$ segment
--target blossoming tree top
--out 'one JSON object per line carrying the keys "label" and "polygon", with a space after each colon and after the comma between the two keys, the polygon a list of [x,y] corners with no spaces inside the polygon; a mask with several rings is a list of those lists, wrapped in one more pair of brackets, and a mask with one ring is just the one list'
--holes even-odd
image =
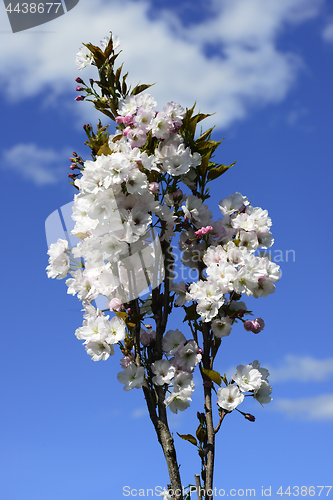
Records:
{"label": "blossoming tree top", "polygon": [[[212,128],[197,137],[196,126],[209,115],[194,114],[194,108],[185,110],[180,104],[170,101],[158,112],[153,97],[146,92],[148,85],[138,85],[131,90],[126,85],[127,74],[121,78],[122,66],[115,70],[119,40],[112,36],[103,39],[99,48],[89,43],[79,50],[76,60],[80,70],[90,64],[97,65],[99,80],[86,85],[81,78],[77,78],[77,91],[86,92],[75,100],[90,100],[98,110],[117,124],[114,135],[99,122],[96,135],[90,125],[84,126],[93,159],[84,161],[77,154],[73,153],[70,178],[77,191],[73,205],[74,235],[79,238],[77,246],[69,248],[67,241],[60,239],[49,247],[48,277],[61,278],[71,275],[66,281],[69,294],[76,295],[83,305],[84,321],[74,334],[80,339],[92,360],[106,360],[114,354],[114,347],[118,345],[123,355],[118,379],[126,391],[143,387],[150,415],[165,453],[163,438],[157,421],[166,422],[166,407],[176,414],[189,406],[194,388],[193,373],[198,363],[203,380],[205,396],[205,413],[198,413],[199,426],[195,437],[190,434],[180,436],[197,446],[202,463],[202,474],[206,487],[212,484],[208,478],[212,441],[219,428],[212,427],[211,390],[216,384],[220,422],[242,402],[246,391],[262,404],[270,402],[271,388],[267,379],[270,373],[257,362],[238,366],[230,382],[212,367],[223,338],[229,336],[235,323],[242,322],[246,330],[258,333],[265,327],[262,318],[244,319],[250,313],[241,298],[245,296],[264,297],[274,292],[281,271],[264,251],[272,245],[271,221],[266,210],[251,205],[248,198],[237,192],[220,200],[221,219],[213,220],[211,211],[205,202],[209,197],[208,183],[217,179],[231,167],[214,163],[212,159],[219,142],[211,140]],[[177,232],[182,267],[196,271],[198,279],[178,282],[172,244]],[[167,329],[167,321],[173,307],[183,307],[185,314],[184,321],[189,324],[190,338],[178,329]],[[168,462],[171,484],[175,486],[174,471]],[[254,419],[251,414],[240,412],[249,420]],[[104,305],[99,308],[93,306],[94,301]]]}

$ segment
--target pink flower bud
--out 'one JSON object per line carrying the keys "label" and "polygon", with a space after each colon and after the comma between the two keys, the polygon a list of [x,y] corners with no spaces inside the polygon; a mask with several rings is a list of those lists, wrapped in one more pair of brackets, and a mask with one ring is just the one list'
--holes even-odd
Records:
{"label": "pink flower bud", "polygon": [[134,361],[133,356],[131,355],[129,356],[124,356],[121,360],[121,367],[125,369],[126,368],[127,368],[130,363]]}
{"label": "pink flower bud", "polygon": [[247,331],[251,331],[256,334],[263,330],[263,329],[265,325],[264,321],[261,318],[257,318],[252,321],[248,320],[247,319],[244,323],[244,327]]}
{"label": "pink flower bud", "polygon": [[124,121],[123,122],[125,126],[130,125],[134,124],[133,123],[133,117],[132,115],[128,115],[124,117]]}
{"label": "pink flower bud", "polygon": [[109,303],[109,309],[115,311],[120,311],[122,309],[122,305],[121,301],[117,298],[113,298]]}
{"label": "pink flower bud", "polygon": [[183,195],[183,193],[181,189],[179,189],[173,193],[173,197],[176,198],[182,197]]}
{"label": "pink flower bud", "polygon": [[244,326],[245,330],[250,331],[252,331],[252,326],[253,328],[252,321],[248,320],[247,319],[244,323]]}
{"label": "pink flower bud", "polygon": [[151,182],[149,185],[149,191],[154,194],[159,192],[159,184],[156,182]]}
{"label": "pink flower bud", "polygon": [[76,82],[80,84],[84,84],[83,80],[79,77],[78,76],[75,80]]}
{"label": "pink flower bud", "polygon": [[205,227],[204,227],[195,232],[195,235],[198,237],[200,237],[209,233],[212,233],[213,231],[213,227],[211,226],[207,226]]}
{"label": "pink flower bud", "polygon": [[84,91],[85,89],[79,85],[76,87],[76,91]]}
{"label": "pink flower bud", "polygon": [[251,422],[254,422],[255,421],[255,417],[253,415],[249,414],[245,414],[244,417]]}
{"label": "pink flower bud", "polygon": [[140,335],[140,341],[143,347],[147,347],[150,343],[150,336],[148,332],[144,331],[142,331]]}
{"label": "pink flower bud", "polygon": [[82,101],[86,98],[83,96],[78,96],[73,100],[78,101]]}
{"label": "pink flower bud", "polygon": [[264,321],[260,318],[255,318],[257,319],[253,320],[253,330],[252,328],[253,333],[257,334],[258,333],[263,329],[265,325]]}
{"label": "pink flower bud", "polygon": [[134,124],[133,123],[133,117],[130,115],[128,115],[124,117],[122,116],[117,116],[115,120],[117,124],[122,124],[126,126]]}

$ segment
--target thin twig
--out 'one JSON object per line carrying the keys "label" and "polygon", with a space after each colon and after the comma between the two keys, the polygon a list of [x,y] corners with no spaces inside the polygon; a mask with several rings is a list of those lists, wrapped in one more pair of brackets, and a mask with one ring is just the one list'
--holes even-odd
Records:
{"label": "thin twig", "polygon": [[223,420],[227,413],[223,411],[222,410],[220,417],[220,419],[218,424],[215,428],[214,430],[214,434],[216,434],[219,430],[223,421]]}

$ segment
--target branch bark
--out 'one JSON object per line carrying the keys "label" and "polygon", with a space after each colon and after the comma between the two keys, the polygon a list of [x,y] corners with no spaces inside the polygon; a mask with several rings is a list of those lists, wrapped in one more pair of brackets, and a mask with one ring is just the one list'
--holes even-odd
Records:
{"label": "branch bark", "polygon": [[[207,446],[208,450],[207,455],[205,485],[206,494],[205,495],[205,500],[213,500],[213,478],[214,468],[215,446],[215,437],[212,412],[211,393],[211,387],[204,386],[204,393],[205,409],[207,429]],[[205,369],[211,369],[211,358],[210,353],[212,342],[210,328],[210,324],[206,323],[202,323],[202,329],[204,345],[202,362]]]}
{"label": "branch bark", "polygon": [[[158,387],[150,388],[146,380],[143,389],[150,417],[155,429],[158,440],[162,448],[167,464],[173,496],[174,500],[183,500],[182,490],[182,486],[174,441],[168,425],[166,407],[164,403],[165,397],[165,390],[162,386]],[[156,342],[152,349],[152,361],[162,359],[162,340],[167,324],[169,312],[169,288],[172,271],[173,258],[170,252],[170,244],[164,241],[161,244],[164,261],[164,267],[165,271],[163,297],[159,286],[152,291],[152,311],[155,317],[156,329]],[[157,405],[156,403],[154,395],[157,395]]]}

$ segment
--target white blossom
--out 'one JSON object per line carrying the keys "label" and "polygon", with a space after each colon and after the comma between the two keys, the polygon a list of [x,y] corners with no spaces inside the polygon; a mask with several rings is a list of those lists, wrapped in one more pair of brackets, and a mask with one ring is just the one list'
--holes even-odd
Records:
{"label": "white blossom", "polygon": [[218,404],[220,407],[228,411],[232,411],[240,404],[241,404],[244,398],[244,394],[241,393],[237,386],[233,385],[234,384],[230,384],[224,388],[220,388],[217,390]]}
{"label": "white blossom", "polygon": [[272,391],[272,387],[270,385],[267,380],[262,380],[262,382],[259,388],[254,393],[254,399],[256,399],[261,405],[266,404],[268,404],[272,399],[270,395]]}
{"label": "white blossom", "polygon": [[175,355],[174,362],[177,366],[186,371],[190,371],[201,361],[202,355],[198,351],[198,346],[194,340],[190,340],[184,344],[179,347]]}
{"label": "white blossom", "polygon": [[162,340],[162,347],[167,356],[171,356],[175,354],[178,350],[186,341],[186,337],[177,329],[175,330],[168,330],[164,336]]}
{"label": "white blossom", "polygon": [[89,341],[85,346],[86,351],[93,361],[106,360],[111,356],[114,354],[114,350],[113,346],[104,341]]}
{"label": "white blossom", "polygon": [[167,360],[158,360],[151,364],[152,370],[155,375],[152,379],[153,383],[157,385],[159,385],[170,384],[171,380],[173,377],[175,373],[175,367],[171,365],[169,361]]}
{"label": "white blossom", "polygon": [[93,55],[87,47],[83,46],[76,55],[76,57],[75,61],[77,65],[79,70],[81,70],[88,66],[92,64],[93,60]]}
{"label": "white blossom", "polygon": [[231,333],[232,325],[232,320],[228,317],[222,317],[221,319],[217,319],[212,322],[212,330],[215,337],[220,338],[227,336]]}
{"label": "white blossom", "polygon": [[178,413],[178,411],[183,411],[190,406],[190,401],[192,401],[191,397],[192,391],[189,389],[183,389],[182,391],[176,392],[171,393],[165,400],[164,403],[173,413]]}
{"label": "white blossom", "polygon": [[48,252],[49,257],[49,264],[46,269],[49,278],[54,278],[61,279],[67,276],[68,272],[70,269],[70,261],[68,253],[68,240],[59,239],[56,243],[50,245]]}
{"label": "white blossom", "polygon": [[123,371],[118,373],[117,376],[118,381],[125,384],[123,390],[128,391],[134,388],[141,388],[143,383],[144,377],[144,367],[137,367],[132,361]]}
{"label": "white blossom", "polygon": [[254,391],[258,390],[262,382],[262,378],[261,373],[250,364],[246,365],[247,366],[241,365],[237,366],[236,370],[237,370],[236,374],[232,378],[239,387],[240,391]]}

